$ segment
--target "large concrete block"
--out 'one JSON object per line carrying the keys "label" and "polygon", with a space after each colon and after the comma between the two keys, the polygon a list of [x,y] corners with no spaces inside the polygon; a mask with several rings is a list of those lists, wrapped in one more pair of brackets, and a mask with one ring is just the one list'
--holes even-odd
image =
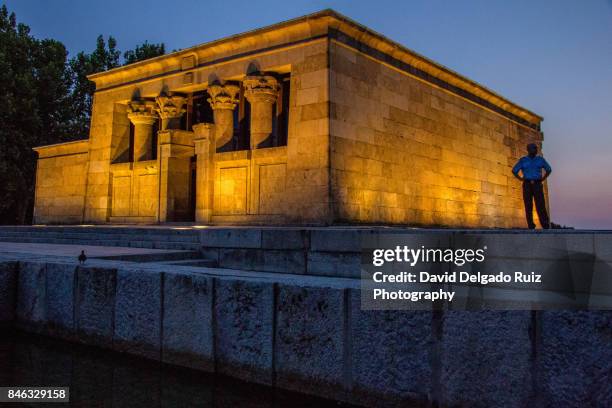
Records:
{"label": "large concrete block", "polygon": [[310,236],[310,231],[303,229],[290,230],[282,229],[264,229],[262,232],[262,243],[261,247],[264,249],[290,249],[301,250],[309,248]]}
{"label": "large concrete block", "polygon": [[409,405],[416,402],[426,402],[431,394],[433,386],[433,371],[432,364],[433,358],[432,311],[383,311],[361,310],[360,290],[351,290],[350,333],[348,338],[351,343],[350,363],[352,383],[351,388],[351,398],[353,402],[377,406],[388,405],[392,406]]}
{"label": "large concrete block", "polygon": [[111,348],[112,344],[114,327],[114,311],[116,292],[116,270],[108,268],[78,267],[77,274],[76,315],[77,334],[81,342]]}
{"label": "large concrete block", "polygon": [[236,248],[261,248],[261,230],[257,229],[238,229],[226,228],[224,229],[207,229],[200,231],[200,243],[205,247]]}
{"label": "large concrete block", "polygon": [[214,308],[216,325],[215,330],[215,346],[217,370],[222,373],[241,379],[271,385],[272,381],[273,310],[274,298],[273,284],[268,282],[222,279],[218,279],[216,283],[215,304]]}
{"label": "large concrete block", "polygon": [[164,273],[162,358],[164,362],[177,365],[214,372],[212,306],[213,308],[213,279],[202,275],[181,273]]}
{"label": "large concrete block", "polygon": [[541,315],[541,339],[538,351],[538,400],[540,406],[575,407],[591,406],[598,407],[612,406],[612,311],[543,311]]}
{"label": "large concrete block", "polygon": [[115,308],[115,320],[113,342],[114,350],[157,360],[161,359],[161,279],[162,273],[128,269],[118,269],[117,274],[117,284]]}
{"label": "large concrete block", "polygon": [[608,262],[612,262],[612,234],[607,233],[596,233],[593,234],[595,254],[598,260]]}
{"label": "large concrete block", "polygon": [[310,246],[312,251],[327,252],[361,252],[361,231],[357,230],[344,230],[320,229],[320,230],[311,230]]}
{"label": "large concrete block", "polygon": [[345,290],[336,288],[314,287],[287,285],[279,285],[276,324],[275,342],[276,382],[279,387],[334,398],[344,399],[344,388],[346,380],[344,368],[345,338]]}
{"label": "large concrete block", "polygon": [[306,273],[306,257],[304,252],[300,250],[263,250],[263,264],[262,271],[295,274],[302,274]]}
{"label": "large concrete block", "polygon": [[0,262],[0,325],[9,324],[13,322],[15,315],[17,296],[18,262]]}
{"label": "large concrete block", "polygon": [[58,264],[48,263],[46,273],[46,296],[47,326],[46,330],[48,334],[61,337],[72,337],[75,333],[75,321],[74,317],[75,311],[74,305],[76,284],[76,274],[77,266],[68,264]]}
{"label": "large concrete block", "polygon": [[307,263],[307,274],[312,275],[338,277],[357,278],[361,276],[361,253],[340,253],[318,252],[309,252]]}
{"label": "large concrete block", "polygon": [[17,301],[16,316],[18,325],[22,328],[29,330],[38,331],[42,330],[46,322],[45,287],[46,289],[45,280],[46,264],[38,262],[20,262],[18,278]]}
{"label": "large concrete block", "polygon": [[305,273],[306,267],[305,257],[303,251],[289,250],[267,250],[255,249],[233,248],[220,248],[218,262],[220,267],[234,269],[241,269],[272,272],[299,274]]}
{"label": "large concrete block", "polygon": [[458,311],[446,311],[442,321],[442,336],[440,340],[440,402],[445,406],[489,407],[493,406],[516,407],[529,406],[532,394],[533,372],[533,351],[531,334],[532,328],[531,311],[484,311],[480,312]]}

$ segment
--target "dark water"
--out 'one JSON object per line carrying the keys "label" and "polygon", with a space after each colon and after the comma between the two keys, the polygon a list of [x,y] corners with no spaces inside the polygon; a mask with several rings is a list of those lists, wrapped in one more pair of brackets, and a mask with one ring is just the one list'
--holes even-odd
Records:
{"label": "dark water", "polygon": [[246,407],[260,408],[281,407],[349,407],[347,405],[234,380],[224,377],[166,366],[153,362],[99,349],[17,332],[4,333],[0,337],[0,386],[70,386],[71,404],[0,404],[7,407],[27,406],[40,407],[68,406],[79,407]]}

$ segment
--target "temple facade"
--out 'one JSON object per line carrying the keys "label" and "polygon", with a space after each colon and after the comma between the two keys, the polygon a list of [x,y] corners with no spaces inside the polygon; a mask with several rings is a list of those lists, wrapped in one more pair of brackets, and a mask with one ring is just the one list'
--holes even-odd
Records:
{"label": "temple facade", "polygon": [[95,87],[89,139],[35,148],[39,155],[36,181],[35,224],[78,224],[188,222],[207,224],[263,225],[400,224],[420,226],[490,227],[525,227],[520,183],[512,178],[511,168],[530,142],[542,143],[541,117],[472,81],[328,9],[318,13],[89,76]]}

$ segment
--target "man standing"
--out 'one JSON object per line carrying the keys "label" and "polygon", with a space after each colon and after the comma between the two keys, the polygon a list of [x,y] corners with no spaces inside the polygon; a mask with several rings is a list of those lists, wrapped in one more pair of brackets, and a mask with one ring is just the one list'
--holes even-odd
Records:
{"label": "man standing", "polygon": [[[534,229],[535,225],[533,219],[533,203],[534,201],[542,229],[549,229],[550,225],[549,218],[547,213],[543,187],[543,181],[550,175],[552,171],[551,167],[543,157],[537,155],[538,149],[536,144],[531,143],[527,145],[527,149],[528,155],[521,158],[513,167],[512,172],[515,177],[523,182],[523,195],[526,217],[529,229]],[[520,170],[522,176],[518,175]],[[544,175],[541,174],[544,169]]]}

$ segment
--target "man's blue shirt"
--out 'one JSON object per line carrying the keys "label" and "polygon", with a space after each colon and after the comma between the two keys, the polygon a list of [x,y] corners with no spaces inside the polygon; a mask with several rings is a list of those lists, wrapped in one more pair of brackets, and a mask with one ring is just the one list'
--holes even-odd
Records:
{"label": "man's blue shirt", "polygon": [[519,171],[522,171],[522,175],[525,180],[541,180],[542,176],[542,169],[544,169],[547,173],[551,173],[552,170],[550,165],[548,163],[544,158],[540,156],[536,156],[532,158],[528,156],[524,156],[516,163],[512,170],[515,175],[518,175]]}

